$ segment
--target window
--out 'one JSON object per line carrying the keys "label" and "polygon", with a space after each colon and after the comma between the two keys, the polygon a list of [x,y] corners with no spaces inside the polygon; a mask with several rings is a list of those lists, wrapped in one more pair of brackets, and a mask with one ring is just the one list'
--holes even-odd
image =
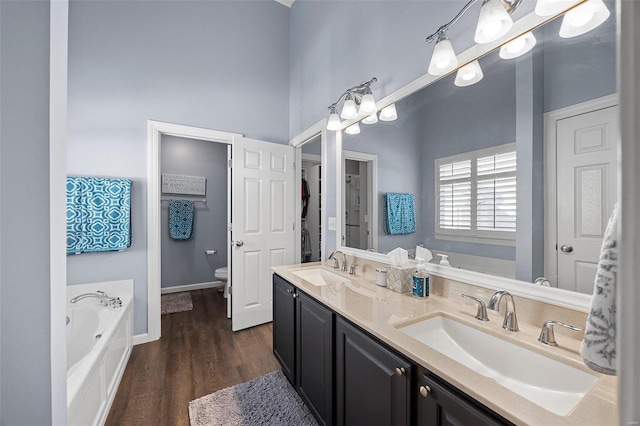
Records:
{"label": "window", "polygon": [[498,244],[513,244],[515,240],[516,222],[516,159],[515,142],[435,160],[436,180],[436,238],[471,241]]}

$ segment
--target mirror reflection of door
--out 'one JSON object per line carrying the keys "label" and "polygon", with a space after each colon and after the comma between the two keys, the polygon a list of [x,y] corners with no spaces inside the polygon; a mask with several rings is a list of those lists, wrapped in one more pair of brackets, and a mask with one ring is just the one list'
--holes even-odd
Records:
{"label": "mirror reflection of door", "polygon": [[607,223],[617,199],[617,177],[618,107],[613,106],[563,119],[557,121],[557,222],[564,225],[558,227],[557,248],[558,282],[561,288],[584,293],[591,293],[602,241]]}

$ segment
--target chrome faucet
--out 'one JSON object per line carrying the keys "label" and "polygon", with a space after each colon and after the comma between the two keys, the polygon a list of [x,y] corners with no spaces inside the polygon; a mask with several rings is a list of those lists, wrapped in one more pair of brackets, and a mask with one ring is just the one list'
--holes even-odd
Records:
{"label": "chrome faucet", "polygon": [[489,321],[485,304],[481,299],[465,294],[460,295],[464,298],[466,298],[470,299],[474,301],[478,304],[477,311],[475,318],[478,320],[483,321]]}
{"label": "chrome faucet", "polygon": [[575,331],[582,331],[582,329],[578,327],[565,323],[558,321],[552,320],[544,321],[541,331],[540,335],[538,339],[541,343],[546,344],[552,346],[558,346],[555,337],[553,326],[558,325],[568,328]]}
{"label": "chrome faucet", "polygon": [[101,291],[97,291],[94,293],[86,293],[82,294],[70,299],[70,303],[75,303],[82,299],[89,298],[96,298],[100,300],[101,304],[107,306],[111,306],[115,308],[122,306],[122,301],[117,297],[112,297],[108,296],[105,292]]}
{"label": "chrome faucet", "polygon": [[491,298],[487,307],[492,310],[499,312],[499,306],[501,301],[503,297],[507,297],[506,302],[506,306],[505,315],[502,327],[506,330],[515,332],[519,331],[517,320],[515,304],[513,297],[509,292],[503,290],[495,292]]}
{"label": "chrome faucet", "polygon": [[[328,260],[334,259],[334,269],[338,269],[339,267],[342,272],[346,272],[347,270],[347,266],[346,257],[343,252],[339,251],[334,251],[329,255]],[[335,257],[337,254],[341,254],[343,258],[342,262],[340,263],[339,263],[337,258]]]}

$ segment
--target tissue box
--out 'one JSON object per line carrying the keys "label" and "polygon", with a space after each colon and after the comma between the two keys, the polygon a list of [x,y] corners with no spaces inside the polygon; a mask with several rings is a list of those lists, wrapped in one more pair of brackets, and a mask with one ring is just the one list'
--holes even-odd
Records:
{"label": "tissue box", "polygon": [[387,288],[397,292],[402,293],[412,291],[413,285],[413,275],[415,268],[411,266],[405,267],[401,267],[389,266],[387,269]]}

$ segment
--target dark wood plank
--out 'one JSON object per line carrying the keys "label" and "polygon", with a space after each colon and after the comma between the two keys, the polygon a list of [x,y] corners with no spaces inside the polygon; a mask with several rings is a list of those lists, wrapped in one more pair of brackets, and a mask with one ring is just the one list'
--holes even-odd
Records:
{"label": "dark wood plank", "polygon": [[279,365],[272,352],[272,327],[271,323],[233,333],[230,321],[226,317],[226,301],[216,289],[191,291],[194,307],[193,311],[164,315],[161,319],[161,340],[134,347],[107,420],[106,425],[189,425],[188,405],[190,401],[227,387],[247,381],[278,369]]}

